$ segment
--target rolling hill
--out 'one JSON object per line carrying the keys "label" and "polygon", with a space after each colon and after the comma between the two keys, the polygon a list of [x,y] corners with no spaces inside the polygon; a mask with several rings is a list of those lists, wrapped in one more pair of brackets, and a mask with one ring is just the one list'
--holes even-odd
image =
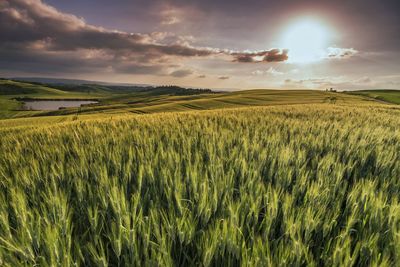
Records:
{"label": "rolling hill", "polygon": [[400,104],[400,90],[361,90],[359,91],[354,91],[350,92],[351,94],[358,95],[366,96],[377,100],[382,101],[389,103]]}
{"label": "rolling hill", "polygon": [[[133,113],[140,114],[149,113],[183,111],[256,106],[294,104],[326,103],[339,104],[354,102],[361,103],[376,100],[366,95],[351,94],[310,90],[268,90],[264,89],[217,93],[209,90],[186,89],[172,86],[158,87],[110,86],[92,84],[76,85],[54,85],[6,80],[0,80],[0,100],[2,104],[0,111],[0,118],[58,115],[85,114],[104,113],[114,114]],[[27,111],[21,110],[21,103],[15,99],[98,99],[100,104],[79,108],[74,108],[52,111]]]}

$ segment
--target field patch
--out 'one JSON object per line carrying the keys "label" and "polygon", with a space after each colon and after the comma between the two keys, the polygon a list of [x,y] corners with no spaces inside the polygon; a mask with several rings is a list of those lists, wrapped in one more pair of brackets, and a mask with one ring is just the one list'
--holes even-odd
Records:
{"label": "field patch", "polygon": [[0,261],[6,265],[98,265],[225,266],[267,266],[282,263],[287,266],[323,265],[328,266],[392,266],[399,262],[400,228],[400,108],[381,104],[335,105],[327,104],[293,105],[138,115],[91,114],[78,117],[58,116],[4,120],[0,123]]}
{"label": "field patch", "polygon": [[400,90],[363,90],[361,91],[354,91],[350,92],[351,94],[358,95],[366,96],[377,100],[387,102],[387,103],[400,104]]}

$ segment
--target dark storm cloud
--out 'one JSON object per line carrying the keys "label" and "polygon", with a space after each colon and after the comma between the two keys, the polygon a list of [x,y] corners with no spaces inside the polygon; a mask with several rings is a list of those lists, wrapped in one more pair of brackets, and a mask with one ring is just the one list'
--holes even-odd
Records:
{"label": "dark storm cloud", "polygon": [[[251,58],[255,56],[253,52],[234,52],[223,49],[196,47],[189,45],[184,37],[161,33],[143,34],[109,30],[86,23],[83,19],[69,14],[63,13],[39,0],[5,0],[0,5],[0,54],[7,56],[0,59],[0,66],[12,62],[12,66],[18,69],[17,61],[26,68],[43,65],[43,69],[48,67],[56,62],[68,69],[75,63],[75,68],[83,68],[83,64],[88,70],[92,67],[95,72],[101,67],[108,71],[138,74],[154,74],[163,73],[162,69],[168,60],[183,58],[219,56],[226,57],[232,57],[238,62],[245,62],[237,59],[246,57]],[[256,53],[263,56],[263,61],[284,61],[286,55],[270,50]],[[176,71],[171,74],[175,77],[181,77],[188,76],[187,72]]]}

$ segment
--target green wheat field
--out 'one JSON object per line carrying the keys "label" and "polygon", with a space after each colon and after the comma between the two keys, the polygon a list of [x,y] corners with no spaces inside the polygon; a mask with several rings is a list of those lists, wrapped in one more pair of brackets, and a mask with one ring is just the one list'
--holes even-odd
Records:
{"label": "green wheat field", "polygon": [[68,109],[46,115],[42,112],[18,110],[16,101],[4,93],[0,99],[11,108],[2,110],[0,125],[0,266],[398,266],[400,262],[400,106],[354,94],[302,91],[281,92],[256,90],[245,92],[198,96],[154,96],[154,104],[140,106],[131,99],[143,97],[139,94],[119,97],[98,93],[97,97],[107,99],[101,105],[79,109]]}

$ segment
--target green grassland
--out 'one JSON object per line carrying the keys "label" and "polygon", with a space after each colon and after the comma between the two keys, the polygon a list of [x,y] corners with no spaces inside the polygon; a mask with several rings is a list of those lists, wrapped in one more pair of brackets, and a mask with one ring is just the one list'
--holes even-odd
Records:
{"label": "green grassland", "polygon": [[400,104],[400,90],[362,90],[360,91],[352,91],[351,93],[355,95],[360,95],[369,97],[378,100],[390,103],[399,104]]}
{"label": "green grassland", "polygon": [[[251,90],[231,93],[183,95],[168,91],[111,91],[98,87],[87,91],[48,87],[36,84],[26,85],[16,84],[26,93],[4,90],[0,98],[0,114],[6,119],[0,120],[0,252],[0,266],[397,266],[400,262],[400,106],[384,103],[368,96],[332,92],[306,91]],[[21,111],[15,98],[25,95],[34,98],[84,98],[99,99],[100,103],[94,106],[54,111]]]}
{"label": "green grassland", "polygon": [[42,113],[39,111],[26,111],[22,110],[22,102],[15,99],[18,98],[47,99],[95,99],[105,97],[106,93],[102,92],[91,93],[81,92],[74,92],[64,91],[43,85],[25,82],[22,82],[10,80],[0,79],[0,119],[25,116],[30,116]]}

